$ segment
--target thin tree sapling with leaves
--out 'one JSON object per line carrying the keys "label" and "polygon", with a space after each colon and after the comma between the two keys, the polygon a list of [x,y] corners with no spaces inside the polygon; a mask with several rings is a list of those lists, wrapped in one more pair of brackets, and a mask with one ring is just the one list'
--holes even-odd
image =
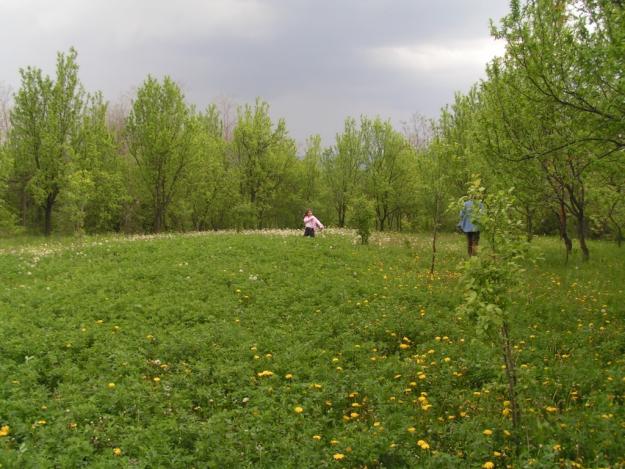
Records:
{"label": "thin tree sapling with leaves", "polygon": [[481,200],[484,207],[475,214],[486,242],[478,255],[469,258],[462,266],[461,284],[464,290],[464,300],[457,310],[476,322],[478,336],[489,342],[497,344],[501,349],[506,376],[508,397],[513,427],[516,432],[515,437],[518,443],[521,413],[517,391],[517,375],[510,328],[510,319],[514,311],[515,298],[519,295],[523,280],[524,264],[527,257],[529,244],[524,236],[523,222],[515,218],[513,189],[488,194],[483,186],[478,176],[469,183],[468,194],[459,200],[458,207],[462,206],[467,199]]}

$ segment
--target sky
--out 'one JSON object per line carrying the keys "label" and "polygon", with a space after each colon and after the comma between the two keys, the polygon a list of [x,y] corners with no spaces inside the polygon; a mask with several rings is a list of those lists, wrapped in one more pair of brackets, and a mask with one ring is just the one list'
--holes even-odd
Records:
{"label": "sky", "polygon": [[465,92],[485,75],[485,65],[491,58],[502,53],[504,47],[489,36],[489,20],[499,21],[508,12],[509,0],[54,0],[0,0],[0,86],[19,89],[19,68],[34,66],[53,76],[56,52],[77,48],[81,80],[88,92],[100,90],[111,103],[128,102],[149,73],[159,78],[169,75],[180,85],[188,102],[202,109],[213,102],[228,102],[234,106],[254,102],[258,96],[270,104],[272,119],[284,118],[291,135],[302,145],[310,134],[321,134],[323,145],[332,145],[347,116],[378,116],[390,120],[398,129],[416,113],[435,118],[443,106],[452,102],[455,91]]}

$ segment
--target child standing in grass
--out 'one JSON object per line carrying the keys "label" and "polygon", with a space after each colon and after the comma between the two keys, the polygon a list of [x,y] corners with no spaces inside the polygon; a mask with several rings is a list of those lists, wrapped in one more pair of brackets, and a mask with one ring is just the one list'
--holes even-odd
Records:
{"label": "child standing in grass", "polygon": [[317,228],[323,231],[324,225],[312,214],[312,210],[308,209],[306,212],[303,220],[305,225],[305,229],[304,236],[315,237],[315,232]]}
{"label": "child standing in grass", "polygon": [[477,248],[479,243],[480,235],[479,226],[476,224],[474,210],[478,212],[484,207],[480,201],[476,201],[470,199],[466,201],[465,200],[463,208],[460,213],[460,221],[458,224],[459,229],[466,234],[468,246],[468,255],[473,256],[477,254]]}

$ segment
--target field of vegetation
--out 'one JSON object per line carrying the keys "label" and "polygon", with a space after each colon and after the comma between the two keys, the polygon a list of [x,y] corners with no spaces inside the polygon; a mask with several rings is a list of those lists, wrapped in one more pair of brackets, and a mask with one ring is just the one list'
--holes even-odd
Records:
{"label": "field of vegetation", "polygon": [[359,245],[345,232],[306,240],[290,231],[265,234],[166,235],[134,238],[106,237],[51,241],[20,239],[5,241],[0,254],[0,464],[4,467],[502,467],[616,467],[624,464],[625,444],[625,343],[623,306],[625,269],[622,251],[608,242],[591,243],[595,258],[585,264],[573,256],[567,266],[557,239],[535,239],[544,256],[528,270],[525,296],[517,298],[511,326],[518,369],[522,421],[518,447],[514,444],[500,353],[495,346],[475,338],[475,325],[455,310],[461,299],[458,266],[464,255],[464,238],[450,235],[440,240],[438,273],[429,276],[428,240],[424,237],[375,235],[368,247]]}

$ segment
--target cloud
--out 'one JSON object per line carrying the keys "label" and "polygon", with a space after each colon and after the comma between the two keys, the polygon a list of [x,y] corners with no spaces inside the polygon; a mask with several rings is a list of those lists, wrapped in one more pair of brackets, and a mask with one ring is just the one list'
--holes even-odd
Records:
{"label": "cloud", "polygon": [[485,63],[501,50],[489,37],[488,20],[500,18],[507,12],[508,2],[504,0],[436,0],[263,0],[17,0],[0,0],[0,81],[19,89],[18,68],[32,64],[53,75],[56,52],[77,47],[81,79],[89,91],[101,90],[112,101],[141,84],[148,74],[160,77],[168,74],[181,85],[189,101],[202,109],[219,95],[229,96],[241,104],[261,97],[269,102],[276,117],[285,117],[293,136],[302,142],[310,134],[321,133],[326,143],[331,143],[346,117],[367,114],[400,121],[416,111],[432,116],[453,97],[455,90],[464,91],[483,76]]}
{"label": "cloud", "polygon": [[59,0],[52,2],[45,0],[4,0],[0,7],[0,13],[11,18],[13,22],[30,25],[31,33],[41,36],[76,36],[85,35],[93,40],[130,46],[153,40],[175,40],[182,38],[236,37],[256,38],[270,33],[279,12],[260,0],[183,0],[179,1],[163,0],[137,1],[117,0],[99,1]]}
{"label": "cloud", "polygon": [[436,43],[426,43],[409,46],[405,45],[373,48],[365,52],[366,56],[374,66],[386,67],[418,73],[429,72],[436,73],[467,69],[467,67],[484,69],[485,64],[495,57],[503,54],[505,46],[502,42],[487,38],[481,38],[453,42],[448,44]]}

